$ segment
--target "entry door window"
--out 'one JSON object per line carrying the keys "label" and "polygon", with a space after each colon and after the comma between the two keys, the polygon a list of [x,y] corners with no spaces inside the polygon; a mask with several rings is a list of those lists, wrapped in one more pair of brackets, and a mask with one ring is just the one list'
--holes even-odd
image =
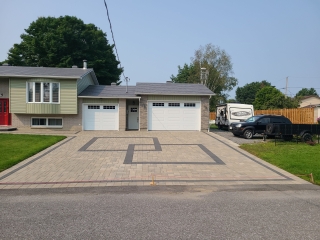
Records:
{"label": "entry door window", "polygon": [[7,102],[5,101],[0,101],[0,113],[6,113],[7,111]]}
{"label": "entry door window", "polygon": [[133,112],[137,112],[137,108],[131,108],[130,111]]}

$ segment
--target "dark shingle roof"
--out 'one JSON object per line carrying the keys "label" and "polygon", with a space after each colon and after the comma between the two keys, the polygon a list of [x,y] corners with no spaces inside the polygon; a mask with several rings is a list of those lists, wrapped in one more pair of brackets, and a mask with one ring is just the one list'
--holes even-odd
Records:
{"label": "dark shingle roof", "polygon": [[[0,66],[0,77],[34,77],[55,78],[76,79],[78,79],[89,73],[93,72],[93,69],[71,68],[61,68],[39,67],[33,67],[11,66]],[[95,76],[94,74],[94,78],[96,78]]]}
{"label": "dark shingle roof", "polygon": [[120,86],[100,85],[90,85],[83,91],[79,94],[79,97],[101,98],[138,98],[135,94],[135,86],[128,86],[128,93],[126,93],[126,86]]}
{"label": "dark shingle roof", "polygon": [[144,95],[215,95],[214,93],[205,86],[201,84],[178,83],[137,83],[136,86],[136,90],[135,94]]}

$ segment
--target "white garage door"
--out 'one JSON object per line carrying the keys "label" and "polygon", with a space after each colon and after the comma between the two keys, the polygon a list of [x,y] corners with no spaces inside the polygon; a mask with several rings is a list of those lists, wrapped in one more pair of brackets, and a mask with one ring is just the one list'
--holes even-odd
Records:
{"label": "white garage door", "polygon": [[94,104],[86,105],[87,104],[83,105],[83,129],[86,130],[118,130],[119,128],[119,117],[118,104],[106,104],[102,105],[98,104]]}
{"label": "white garage door", "polygon": [[155,102],[148,102],[148,130],[200,130],[200,120],[201,116],[200,111],[200,102],[164,102],[159,101]]}

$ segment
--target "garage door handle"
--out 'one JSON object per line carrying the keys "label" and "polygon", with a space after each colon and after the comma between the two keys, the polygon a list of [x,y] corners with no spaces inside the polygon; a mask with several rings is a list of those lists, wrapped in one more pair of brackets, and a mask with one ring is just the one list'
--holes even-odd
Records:
{"label": "garage door handle", "polygon": [[137,117],[137,122],[139,122],[139,117]]}

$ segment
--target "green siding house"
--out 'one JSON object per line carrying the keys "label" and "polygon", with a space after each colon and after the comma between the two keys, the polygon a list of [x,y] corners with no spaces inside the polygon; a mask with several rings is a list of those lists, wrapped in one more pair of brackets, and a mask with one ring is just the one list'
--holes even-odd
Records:
{"label": "green siding house", "polygon": [[120,86],[113,84],[106,86],[99,85],[93,69],[81,68],[57,68],[35,67],[0,66],[0,126],[11,126],[15,128],[28,128],[33,129],[46,128],[56,130],[69,130],[73,131],[90,130],[182,130],[196,131],[208,130],[209,124],[209,98],[215,94],[202,84],[189,84],[168,82],[164,83],[136,83],[136,86]]}
{"label": "green siding house", "polygon": [[81,117],[79,117],[79,105],[78,94],[90,85],[99,85],[93,69],[69,68],[22,67],[12,66],[0,66],[0,125],[11,125],[18,128],[22,128],[29,127],[34,128],[81,129]]}

